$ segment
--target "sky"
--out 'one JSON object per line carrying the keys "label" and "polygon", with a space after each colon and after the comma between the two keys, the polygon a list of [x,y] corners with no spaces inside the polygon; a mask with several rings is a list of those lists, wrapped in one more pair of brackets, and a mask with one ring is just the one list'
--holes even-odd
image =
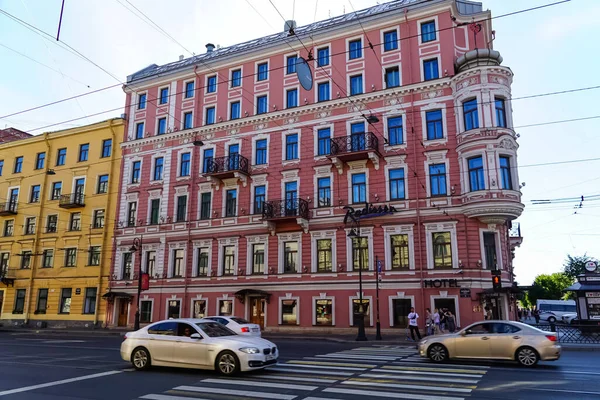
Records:
{"label": "sky", "polygon": [[[120,85],[127,76],[151,64],[164,64],[191,55],[187,50],[199,54],[206,51],[205,44],[210,42],[223,47],[267,35],[283,29],[283,20],[268,0],[88,0],[84,1],[66,0],[59,42],[44,39],[42,34],[32,32],[0,13],[0,128],[13,127],[35,134],[86,124],[121,115],[125,99]],[[600,172],[598,118],[537,126],[528,125],[600,116],[600,88],[569,93],[512,101],[515,131],[520,134],[518,155],[519,173],[525,210],[519,220],[524,243],[516,251],[515,265],[516,279],[521,285],[531,284],[536,275],[561,271],[566,254],[600,257],[600,197],[584,199],[600,193]],[[600,86],[597,20],[600,15],[600,0],[573,0],[562,4],[492,20],[496,36],[493,46],[504,56],[503,64],[514,72],[513,97],[518,97]],[[302,0],[271,0],[286,19],[295,19],[300,26],[375,5],[375,0]],[[0,0],[0,9],[56,37],[62,0]],[[482,0],[483,6],[497,16],[557,1],[553,0]],[[49,107],[3,118],[7,115],[44,104],[110,86],[116,87]],[[133,6],[140,10],[185,48],[168,38],[155,27],[145,22]],[[567,199],[546,204],[534,204],[535,200]],[[105,71],[82,59],[73,50],[87,57]],[[575,160],[584,161],[555,164]]]}

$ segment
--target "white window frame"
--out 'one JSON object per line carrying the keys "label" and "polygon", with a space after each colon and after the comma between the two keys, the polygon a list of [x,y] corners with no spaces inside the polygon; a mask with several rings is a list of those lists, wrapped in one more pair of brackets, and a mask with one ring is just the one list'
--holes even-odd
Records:
{"label": "white window frame", "polygon": [[322,293],[318,296],[313,296],[312,299],[312,326],[318,326],[316,323],[317,318],[316,311],[316,301],[319,300],[331,300],[332,304],[332,323],[331,327],[336,326],[336,313],[335,296],[329,296],[325,293]]}
{"label": "white window frame", "polygon": [[[240,253],[239,248],[239,238],[223,238],[218,240],[218,258],[217,277],[223,277],[236,276],[238,275],[239,261],[239,257]],[[234,259],[234,266],[233,275],[224,275],[223,260],[224,262],[224,247],[233,245],[235,250]]]}
{"label": "white window frame", "polygon": [[[192,275],[193,278],[204,278],[211,277],[212,273],[212,263],[213,243],[213,239],[202,240],[193,242],[193,246]],[[198,262],[199,256],[199,248],[208,248],[208,267],[206,276],[201,276],[196,274]]]}
{"label": "white window frame", "polygon": [[[158,87],[157,100],[157,107],[161,107],[170,104],[170,99],[172,94],[171,91],[171,84],[163,86]],[[161,91],[164,89],[168,89],[168,94],[166,103],[160,103],[161,99]],[[148,106],[148,97],[146,102]],[[167,129],[168,127],[168,120],[167,122]]]}
{"label": "white window frame", "polygon": [[213,152],[213,161],[217,156],[217,151],[216,144],[211,144],[213,145],[206,145],[201,147],[201,150],[199,155],[200,157],[199,174],[204,174],[203,169],[205,162],[205,151],[208,150],[212,150]]}
{"label": "white window frame", "polygon": [[[438,15],[432,17],[428,17],[417,20],[418,34],[418,42],[419,46],[424,45],[429,45],[439,43],[440,40],[439,29]],[[436,39],[431,41],[425,42],[422,41],[422,32],[421,25],[424,23],[432,21],[433,20],[435,24],[436,35]]]}
{"label": "white window frame", "polygon": [[[402,69],[401,64],[402,63],[399,62],[395,63],[385,64],[382,69],[382,85],[381,87],[385,90],[389,90],[393,91],[401,87],[402,85]],[[399,85],[394,87],[387,87],[386,76],[387,71],[386,70],[394,67],[398,67],[399,79]],[[403,132],[404,130],[404,118],[403,120]],[[383,54],[387,54],[389,53],[385,53]]]}
{"label": "white window frame", "polygon": [[[327,101],[331,101],[333,99],[332,96],[333,94],[332,83],[331,79],[327,78],[329,79],[322,79],[318,81],[315,82],[314,87],[315,85],[314,96],[314,103],[316,104],[323,103]],[[318,85],[322,83],[329,83],[329,100],[319,101],[319,92]]]}
{"label": "white window frame", "polygon": [[[263,59],[255,62],[254,65],[254,84],[261,84],[269,82],[271,77],[270,64],[270,60],[268,57],[267,59]],[[258,81],[258,67],[260,64],[264,64],[265,62],[267,65],[267,79]],[[256,104],[256,94],[255,96],[255,100],[254,104]],[[265,93],[263,94],[267,94],[269,93]]]}
{"label": "white window frame", "polygon": [[[408,166],[406,163],[406,155],[399,155],[397,156],[385,157],[386,163],[384,167],[385,179],[386,202],[394,202],[398,204],[406,202],[409,198],[408,188],[409,190],[408,179],[409,175]],[[392,200],[390,190],[390,180],[389,171],[397,169],[402,169],[404,174],[404,199],[396,199]]]}
{"label": "white window frame", "polygon": [[[300,56],[299,52],[290,52],[283,55],[282,65],[284,66],[284,78],[287,77],[291,77],[295,76],[295,73],[288,74],[287,71],[287,66],[288,68],[287,62],[287,58],[290,56],[296,56],[297,59],[301,57]],[[299,91],[298,89],[298,93],[299,95]]]}
{"label": "white window frame", "polygon": [[[424,223],[426,240],[427,269],[431,271],[437,271],[434,267],[433,246],[432,234],[440,232],[450,232],[451,238],[452,262],[452,269],[459,269],[459,263],[457,237],[457,221],[447,221],[442,223]],[[439,271],[448,273],[448,269],[441,269]]]}
{"label": "white window frame", "polygon": [[[240,120],[243,118],[242,111],[243,99],[241,98],[236,98],[228,100],[227,107],[227,121],[235,121]],[[240,114],[239,118],[232,120],[231,117],[231,104],[236,102],[240,104]]]}
{"label": "white window frame", "polygon": [[[213,215],[214,205],[214,192],[210,183],[205,184],[200,184],[197,199],[197,208],[196,219],[201,222],[210,221]],[[205,193],[211,193],[211,198],[209,214],[209,220],[201,220],[201,216],[202,194]]]}
{"label": "white window frame", "polygon": [[[295,163],[299,163],[302,157],[302,140],[301,142],[302,134],[301,129],[294,129],[292,130],[286,130],[281,133],[282,153],[282,162],[283,166]],[[298,152],[298,158],[289,160],[286,159],[286,153],[287,143],[286,139],[288,135],[293,135],[291,134],[296,134],[298,138],[297,148]]]}
{"label": "white window frame", "polygon": [[[218,113],[217,115],[218,110],[217,103],[210,103],[212,104],[205,105],[203,106],[202,125],[204,127],[209,126],[209,127],[218,123]],[[207,124],[206,116],[207,114],[207,110],[211,108],[214,108],[215,112],[215,119],[213,123],[211,124]]]}
{"label": "white window frame", "polygon": [[[431,103],[420,108],[422,131],[422,135],[423,145],[426,147],[430,145],[439,144],[446,144],[448,141],[447,111],[446,107],[446,103]],[[427,140],[427,126],[426,113],[429,111],[435,111],[437,110],[441,110],[442,116],[442,126],[444,135],[442,139]]]}
{"label": "white window frame", "polygon": [[[469,91],[459,94],[454,100],[454,105],[457,112],[457,125],[458,133],[461,134],[467,132],[465,128],[464,113],[463,105],[465,101],[467,101],[475,99],[477,103],[477,108],[479,128],[475,128],[469,131],[473,131],[476,129],[485,129],[487,124],[485,122],[485,118],[481,93],[478,93]],[[492,102],[488,104],[488,107],[493,105],[494,114],[493,118],[495,122],[495,102]],[[506,108],[506,102],[505,105]]]}
{"label": "white window frame", "polygon": [[[253,115],[258,116],[262,116],[266,115],[270,113],[271,109],[269,101],[269,92],[267,91],[268,92],[255,93],[254,98],[254,106]],[[264,96],[268,97],[267,98],[267,109],[265,113],[258,113],[258,98]],[[264,82],[266,81],[262,81],[260,82]]]}
{"label": "white window frame", "polygon": [[[380,42],[382,47],[381,48],[381,56],[387,55],[389,54],[393,54],[401,51],[401,43],[400,30],[398,25],[382,29],[380,29]],[[387,51],[385,51],[385,33],[391,32],[392,31],[396,31],[397,35],[397,48],[393,50]]]}
{"label": "white window frame", "polygon": [[194,303],[197,301],[204,301],[205,303],[206,316],[210,316],[209,307],[209,299],[205,297],[204,298],[202,294],[198,294],[197,296],[190,299],[190,318],[195,318],[194,315]]}
{"label": "white window frame", "polygon": [[[368,321],[366,317],[364,323],[364,327],[369,327],[373,326],[373,309],[375,305],[373,301],[373,296],[365,296],[364,291],[362,298],[364,300],[369,300],[369,308]],[[353,327],[354,325],[353,304],[353,300],[360,300],[360,293],[357,292],[355,296],[349,296],[349,327]]]}
{"label": "white window frame", "polygon": [[[298,108],[302,106],[301,102],[300,91],[300,86],[298,85],[293,85],[291,86],[283,87],[283,104],[285,105],[284,109],[287,110]],[[297,96],[297,105],[294,107],[288,107],[287,102],[287,92],[291,90],[296,90]]]}
{"label": "white window frame", "polygon": [[254,235],[246,237],[247,241],[246,268],[246,276],[260,276],[257,274],[253,274],[253,245],[258,244],[264,244],[264,275],[268,275],[268,241],[268,235]]}
{"label": "white window frame", "polygon": [[[414,225],[410,224],[406,224],[402,225],[383,226],[384,234],[384,242],[385,262],[384,271],[391,271],[400,273],[404,272],[413,271],[416,269],[415,265],[414,242]],[[409,265],[409,270],[407,271],[398,270],[394,271],[392,268],[391,241],[391,236],[402,234],[408,235]]]}
{"label": "white window frame", "polygon": [[[296,274],[300,277],[303,271],[302,246],[302,232],[295,232],[293,233],[283,233],[277,234],[278,238],[278,274],[284,274],[285,250],[285,242],[297,242],[298,246],[297,263],[298,261]],[[285,275],[294,275],[294,273],[285,273]]]}
{"label": "white window frame", "polygon": [[[149,178],[150,183],[160,183],[164,182],[166,173],[167,172],[167,158],[168,158],[167,154],[161,153],[156,153],[151,156],[151,157],[150,180]],[[163,158],[163,168],[162,179],[158,180],[154,180],[155,172],[155,162],[157,158]]]}
{"label": "white window frame", "polygon": [[[198,89],[197,86],[196,78],[191,78],[193,79],[188,79],[183,81],[183,85],[182,102],[188,101],[192,99],[196,98],[196,93]],[[186,97],[187,89],[187,84],[191,82],[195,83],[194,84],[194,89],[193,93],[191,97]]]}
{"label": "white window frame", "polygon": [[[431,151],[425,152],[426,160],[424,160],[425,175],[426,179],[427,197],[431,200],[438,199],[442,199],[451,196],[453,191],[452,188],[450,176],[450,164],[447,155],[448,150],[440,150],[436,151]],[[446,196],[438,196],[432,197],[431,189],[430,172],[429,166],[435,164],[445,164],[446,174]]]}
{"label": "white window frame", "polygon": [[405,295],[405,292],[398,292],[394,295],[388,296],[388,304],[390,329],[394,327],[394,311],[393,300],[404,300],[408,299],[411,303],[411,307],[415,307],[415,296],[413,295]]}
{"label": "white window frame", "polygon": [[[182,279],[186,278],[188,253],[187,255],[188,248],[185,244],[179,243],[171,243],[168,249],[169,251],[168,257],[169,257],[168,272],[167,279]],[[174,253],[178,250],[183,250],[183,266],[182,273],[181,277],[175,277],[174,274],[175,260]]]}
{"label": "white window frame", "polygon": [[[360,61],[365,59],[365,54],[366,50],[363,45],[365,44],[365,39],[363,34],[358,35],[354,36],[348,38],[347,37],[345,41],[346,55],[346,62],[349,63]],[[349,46],[350,42],[355,41],[360,39],[361,41],[361,57],[350,59],[350,48]],[[330,66],[331,64],[331,60],[330,61]],[[330,57],[331,58],[331,54]]]}
{"label": "white window frame", "polygon": [[318,155],[318,130],[325,129],[329,128],[330,132],[330,138],[333,139],[334,137],[334,123],[327,123],[325,124],[321,124],[313,126],[313,131],[314,149],[313,153],[316,160],[327,159],[329,155],[325,154],[326,155]]}
{"label": "white window frame", "polygon": [[[368,259],[368,268],[365,272],[370,271],[374,271],[374,260],[373,237],[373,227],[360,227],[360,236],[367,237],[368,241]],[[350,228],[345,229],[346,245],[346,271],[350,273],[354,273],[358,274],[358,271],[353,271],[352,248],[352,237],[348,237],[348,233],[353,229]]]}
{"label": "white window frame", "polygon": [[[177,151],[177,161],[176,180],[188,179],[192,177],[194,173],[193,168],[193,153],[194,153],[191,148],[182,148]],[[186,176],[180,175],[181,171],[182,156],[185,152],[190,154],[190,174]]]}
{"label": "white window frame", "polygon": [[331,240],[332,248],[332,269],[331,273],[338,273],[337,264],[337,240],[336,242],[337,230],[323,230],[321,231],[311,231],[311,252],[312,256],[311,265],[311,273],[318,273],[318,263],[317,240]]}
{"label": "white window frame", "polygon": [[146,296],[145,296],[140,299],[140,318],[141,316],[141,302],[150,302],[151,304],[150,321],[148,322],[140,322],[143,324],[150,324],[154,322],[153,313],[154,315],[154,298],[150,298]]}
{"label": "white window frame", "polygon": [[[195,116],[194,109],[190,108],[186,109],[182,109],[180,113],[181,117],[181,125],[180,130],[192,129],[195,128]],[[192,114],[192,126],[189,128],[185,128],[185,116],[188,112]]]}
{"label": "white window frame", "polygon": [[356,174],[365,173],[366,195],[366,200],[368,203],[370,199],[369,182],[370,168],[367,168],[366,164],[366,160],[362,160],[348,163],[349,169],[347,173],[348,195],[348,204],[353,205],[360,205],[365,203],[353,203],[353,199],[352,195],[353,191],[352,182],[352,176]]}
{"label": "white window frame", "polygon": [[178,297],[173,297],[171,298],[167,298],[165,301],[165,319],[169,319],[169,302],[172,301],[179,301],[179,317],[177,318],[182,318],[183,308],[183,303],[182,298]]}
{"label": "white window frame", "polygon": [[331,203],[329,208],[335,207],[334,200],[334,174],[332,170],[332,165],[326,165],[322,166],[314,167],[315,171],[313,178],[314,195],[313,200],[313,207],[316,209],[327,209],[327,207],[319,207],[318,203],[319,199],[319,193],[318,180],[321,178],[330,178],[330,185]]}
{"label": "white window frame", "polygon": [[498,270],[501,271],[505,270],[503,263],[502,252],[502,241],[501,237],[502,233],[497,227],[493,226],[489,226],[486,228],[480,228],[479,230],[480,248],[482,264],[481,268],[484,270],[489,270],[486,266],[485,252],[484,239],[484,233],[491,233],[495,234],[495,245],[496,249],[497,261]]}
{"label": "white window frame", "polygon": [[254,214],[255,204],[255,187],[260,186],[265,186],[265,201],[269,200],[268,199],[269,190],[268,174],[262,174],[258,175],[252,175],[251,177],[252,181],[250,187],[250,194],[251,198],[250,207],[247,214],[250,215],[258,215]]}
{"label": "white window frame", "polygon": [[[358,70],[356,71],[348,72],[347,75],[347,85],[346,92],[348,96],[359,96],[365,94],[366,92],[365,88],[366,86],[365,71],[363,70]],[[359,75],[363,76],[362,77],[362,93],[356,94],[351,94],[351,78]]]}
{"label": "white window frame", "polygon": [[[219,75],[218,73],[215,73],[211,74],[206,74],[205,77],[205,97],[217,95],[219,90]],[[214,77],[216,77],[215,91],[209,93],[208,90],[208,79]]]}
{"label": "white window frame", "polygon": [[[491,169],[494,167],[488,165],[488,154],[483,148],[471,151],[460,153],[458,159],[460,167],[462,171],[460,175],[461,179],[461,188],[463,194],[472,193],[483,193],[493,188],[490,184],[489,173],[496,177],[496,187],[493,189],[500,189],[500,179],[499,156],[497,156],[497,168]],[[470,187],[469,159],[477,157],[481,157],[482,159],[485,189],[471,192]]]}
{"label": "white window frame", "polygon": [[293,324],[283,324],[282,322],[283,320],[282,315],[283,301],[288,300],[296,300],[296,326],[300,325],[300,296],[291,296],[291,293],[286,293],[286,297],[278,297],[278,325],[285,326],[293,326]]}
{"label": "white window frame", "polygon": [[[235,218],[239,217],[240,204],[240,191],[238,185],[234,186],[227,186],[223,187],[222,192],[222,218]],[[226,216],[227,197],[226,195],[229,190],[236,190],[236,205],[235,214],[232,216]]]}
{"label": "white window frame", "polygon": [[[252,138],[252,150],[251,165],[260,168],[269,166],[270,144],[270,135],[268,134],[260,133],[262,134],[258,134]],[[257,148],[256,145],[257,141],[262,140],[266,138],[267,144],[267,163],[258,165],[256,163],[256,152]]]}
{"label": "white window frame", "polygon": [[[153,137],[154,136],[161,136],[170,133],[169,131],[170,129],[168,124],[169,120],[167,116],[162,115],[158,116],[158,114],[155,119],[155,128]],[[160,119],[165,119],[165,132],[163,133],[159,133],[159,120],[162,120]]]}
{"label": "white window frame", "polygon": [[[441,59],[441,55],[439,53],[437,54],[432,54],[420,57],[419,60],[420,70],[421,82],[423,83],[434,82],[438,79],[443,78],[442,71]],[[438,73],[438,78],[431,79],[429,80],[425,80],[424,67],[424,61],[428,61],[433,59],[437,59]]]}
{"label": "white window frame", "polygon": [[232,305],[231,316],[235,316],[235,297],[231,297],[230,298],[228,294],[224,294],[221,296],[216,298],[216,311],[215,316],[221,316],[220,311],[220,302],[223,301],[231,301]]}
{"label": "white window frame", "polygon": [[[228,89],[231,90],[237,90],[242,88],[243,87],[244,69],[243,65],[240,65],[235,67],[229,68],[228,73]],[[232,72],[237,70],[241,70],[241,75],[240,86],[233,87],[232,84]]]}

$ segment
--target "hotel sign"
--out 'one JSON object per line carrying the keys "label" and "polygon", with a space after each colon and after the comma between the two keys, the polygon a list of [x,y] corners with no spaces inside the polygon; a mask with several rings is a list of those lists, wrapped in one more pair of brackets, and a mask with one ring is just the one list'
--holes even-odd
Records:
{"label": "hotel sign", "polygon": [[426,288],[460,288],[459,284],[457,279],[437,279],[433,280],[424,280],[423,283],[423,287]]}
{"label": "hotel sign", "polygon": [[376,206],[372,204],[365,203],[365,207],[360,209],[356,209],[351,206],[344,206],[344,210],[347,212],[344,218],[344,225],[350,220],[356,222],[360,219],[375,217],[391,214],[398,211],[394,208],[396,207],[385,205]]}

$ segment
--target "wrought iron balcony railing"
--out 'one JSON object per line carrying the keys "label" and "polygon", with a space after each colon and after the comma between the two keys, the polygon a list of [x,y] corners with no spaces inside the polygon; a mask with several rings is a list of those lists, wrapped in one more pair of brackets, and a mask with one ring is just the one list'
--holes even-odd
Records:
{"label": "wrought iron balcony railing", "polygon": [[209,159],[205,161],[205,168],[204,175],[219,175],[236,172],[241,172],[248,175],[249,167],[248,159],[238,153],[226,156]]}
{"label": "wrought iron balcony railing", "polygon": [[64,208],[72,208],[81,207],[85,206],[84,199],[84,194],[80,193],[71,193],[73,194],[61,195],[59,201],[59,207]]}
{"label": "wrought iron balcony railing", "polygon": [[16,215],[17,213],[17,207],[18,203],[15,201],[8,201],[10,202],[0,203],[0,215]]}
{"label": "wrought iron balcony railing", "polygon": [[355,133],[348,136],[338,137],[332,138],[330,143],[331,147],[331,152],[329,153],[333,156],[338,156],[360,152],[375,151],[379,152],[379,141],[375,134],[371,132],[365,132],[363,133]]}
{"label": "wrought iron balcony railing", "polygon": [[308,203],[305,199],[295,198],[294,199],[266,201],[263,204],[263,211],[262,215],[264,220],[284,219],[291,218],[298,218],[309,219],[309,208]]}

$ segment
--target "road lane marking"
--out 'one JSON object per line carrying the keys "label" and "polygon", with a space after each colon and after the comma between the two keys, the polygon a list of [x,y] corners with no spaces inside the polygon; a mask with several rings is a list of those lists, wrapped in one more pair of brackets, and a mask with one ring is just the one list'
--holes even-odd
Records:
{"label": "road lane marking", "polygon": [[269,367],[266,371],[280,372],[280,373],[311,374],[319,376],[322,376],[318,374],[326,374],[323,376],[337,376],[348,377],[353,375],[353,372],[345,372],[327,371],[327,372],[311,370],[302,370],[286,368]]}
{"label": "road lane marking", "polygon": [[293,381],[298,381],[302,382],[305,381],[317,383],[321,383],[332,384],[337,382],[337,379],[328,379],[308,377],[300,377],[286,376],[268,375],[264,374],[260,376],[260,379],[286,380]]}
{"label": "road lane marking", "polygon": [[318,389],[318,386],[314,386],[291,384],[286,384],[271,382],[263,382],[251,380],[245,380],[237,379],[233,380],[223,379],[214,379],[210,378],[208,379],[204,379],[200,382],[207,383],[211,383],[225,385],[231,385],[252,386],[263,387],[284,388],[296,390],[301,390],[312,391]]}
{"label": "road lane marking", "polygon": [[107,357],[105,356],[100,356],[97,355],[93,356],[81,356],[77,357],[61,358],[50,358],[43,360],[38,361],[41,363],[49,362],[64,361],[72,361],[85,360],[103,358]]}
{"label": "road lane marking", "polygon": [[464,397],[456,397],[433,395],[426,395],[410,393],[391,392],[375,391],[353,389],[331,388],[326,388],[322,392],[345,394],[348,394],[365,396],[365,398],[380,397],[391,399],[427,400],[464,400]]}
{"label": "road lane marking", "polygon": [[330,366],[341,367],[348,367],[369,368],[374,368],[378,365],[368,364],[362,364],[346,363],[324,362],[314,362],[294,360],[295,361],[289,361],[286,363],[291,364],[310,364]]}
{"label": "road lane marking", "polygon": [[172,390],[191,392],[200,393],[209,393],[227,395],[243,396],[248,397],[249,393],[254,397],[265,398],[263,399],[286,400],[292,400],[296,398],[296,395],[289,395],[266,392],[250,392],[246,390],[235,390],[220,388],[205,387],[189,386],[178,386]]}
{"label": "road lane marking", "polygon": [[584,394],[588,394],[600,396],[600,392],[579,391],[573,390],[550,389],[538,388],[534,388],[526,389],[528,388],[523,388],[523,390],[543,391],[554,392],[569,393]]}
{"label": "road lane marking", "polygon": [[[277,366],[286,367],[295,367],[306,368],[327,369],[331,369],[332,366],[328,365],[319,365],[323,363],[316,363],[315,365],[307,363],[299,364],[291,362],[287,362],[289,363],[277,364]],[[345,367],[335,366],[335,370],[352,371],[364,371],[368,368],[349,367]]]}
{"label": "road lane marking", "polygon": [[471,384],[477,384],[480,380],[466,379],[447,378],[435,377],[413,376],[401,376],[385,374],[362,374],[358,377],[379,378],[388,379],[392,380],[397,379],[416,380],[438,382],[460,383]]}
{"label": "road lane marking", "polygon": [[396,389],[410,389],[415,390],[438,391],[446,392],[467,393],[471,393],[475,387],[468,388],[446,387],[426,385],[397,384],[392,383],[372,382],[367,382],[352,380],[340,382],[346,385],[369,386],[380,387],[384,387]]}
{"label": "road lane marking", "polygon": [[425,375],[442,377],[441,376],[465,377],[469,377],[482,378],[482,375],[467,374],[453,373],[442,373],[434,372],[418,371],[400,370],[378,369],[372,369],[371,372],[382,372],[387,373],[404,374]]}
{"label": "road lane marking", "polygon": [[446,369],[442,368],[424,367],[411,367],[389,366],[383,366],[382,369],[399,370],[408,370],[421,371],[444,372],[452,372],[470,374],[485,374],[489,371],[480,371],[465,369]]}
{"label": "road lane marking", "polygon": [[150,394],[139,397],[139,399],[152,400],[191,400],[189,399],[196,400],[209,400],[211,399],[199,398],[195,397],[193,398],[180,396],[176,396],[159,394]]}
{"label": "road lane marking", "polygon": [[373,356],[353,355],[349,355],[332,353],[330,354],[320,355],[316,355],[317,358],[337,358],[352,359],[363,360],[372,361],[392,361],[397,359],[400,357],[393,357]]}
{"label": "road lane marking", "polygon": [[[85,366],[81,366],[61,365],[55,365],[52,367],[65,368],[76,369],[80,369],[93,370],[102,369],[101,367],[93,366],[95,367]],[[13,360],[10,361],[0,361],[0,364],[12,364],[27,365],[40,366],[40,363],[28,362],[11,361]]]}
{"label": "road lane marking", "polygon": [[[449,368],[458,367],[464,367],[480,369],[488,369],[491,367],[489,366],[485,366],[466,364],[449,364],[445,363],[443,364],[436,364],[436,368],[444,368],[451,367]],[[413,366],[415,364],[414,360],[412,363],[410,360],[404,360],[400,361],[395,361],[391,363],[394,364],[405,364]],[[428,360],[424,360],[423,362],[419,361],[419,363],[430,365],[432,365],[432,362]]]}
{"label": "road lane marking", "polygon": [[43,388],[61,385],[75,382],[97,378],[107,376],[118,374],[122,373],[124,371],[119,370],[115,371],[109,371],[67,379],[51,382],[24,387],[13,389],[8,390],[0,392],[0,396],[3,396],[30,391],[38,389]]}

